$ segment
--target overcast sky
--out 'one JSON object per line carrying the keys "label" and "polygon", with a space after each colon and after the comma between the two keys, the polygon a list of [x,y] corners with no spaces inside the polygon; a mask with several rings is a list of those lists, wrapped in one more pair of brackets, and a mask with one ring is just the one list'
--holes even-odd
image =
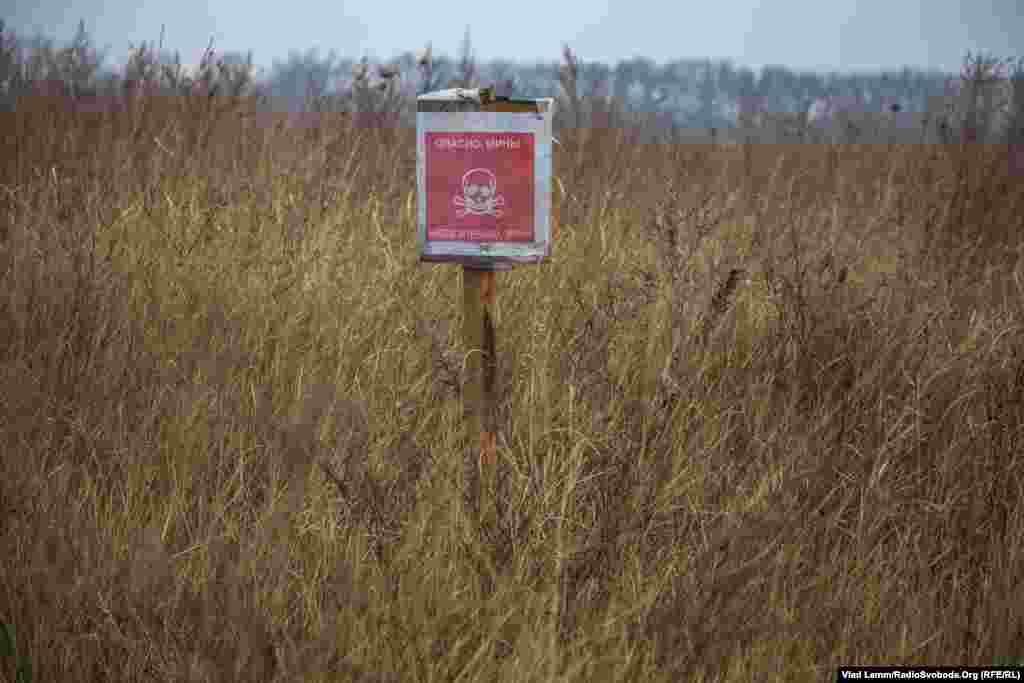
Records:
{"label": "overcast sky", "polygon": [[1024,56],[1024,0],[720,0],[702,3],[667,0],[522,0],[512,3],[454,0],[415,3],[411,0],[293,0],[287,2],[174,0],[0,0],[0,15],[21,34],[37,31],[66,42],[82,18],[100,47],[110,47],[110,65],[122,62],[131,43],[159,40],[162,25],[166,26],[165,46],[180,51],[185,64],[194,64],[212,36],[218,50],[253,51],[256,64],[266,67],[295,49],[319,48],[322,55],[333,49],[343,56],[387,59],[432,41],[436,53],[455,54],[468,25],[477,57],[486,60],[498,57],[522,61],[558,60],[561,44],[566,41],[582,59],[611,63],[642,55],[660,63],[679,58],[728,58],[754,68],[776,63],[795,69],[858,71],[911,66],[956,71],[966,51],[984,50],[997,56]]}

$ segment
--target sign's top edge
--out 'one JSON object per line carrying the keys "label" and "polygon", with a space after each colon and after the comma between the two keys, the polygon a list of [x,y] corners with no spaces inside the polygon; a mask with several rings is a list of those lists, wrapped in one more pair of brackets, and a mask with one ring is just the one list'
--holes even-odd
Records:
{"label": "sign's top edge", "polygon": [[[420,94],[417,98],[418,101],[465,102],[483,103],[482,91],[487,89],[475,88],[471,89],[459,88],[453,88]],[[498,98],[498,100],[513,103],[533,104],[543,102],[553,102],[554,98],[550,97],[540,98],[519,98],[509,97],[507,98]]]}
{"label": "sign's top edge", "polygon": [[481,103],[481,98],[480,89],[451,88],[443,90],[429,92],[419,95],[417,99],[423,101],[472,101],[477,103]]}

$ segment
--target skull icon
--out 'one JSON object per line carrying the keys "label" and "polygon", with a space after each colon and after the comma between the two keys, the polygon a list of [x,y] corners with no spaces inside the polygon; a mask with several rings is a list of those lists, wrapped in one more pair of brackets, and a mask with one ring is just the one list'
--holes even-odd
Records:
{"label": "skull icon", "polygon": [[504,212],[498,207],[505,206],[505,197],[497,195],[497,183],[495,174],[490,170],[482,168],[474,168],[465,173],[462,178],[462,195],[453,197],[453,204],[458,207],[457,216],[462,218],[469,214],[476,215],[489,215],[500,218]]}

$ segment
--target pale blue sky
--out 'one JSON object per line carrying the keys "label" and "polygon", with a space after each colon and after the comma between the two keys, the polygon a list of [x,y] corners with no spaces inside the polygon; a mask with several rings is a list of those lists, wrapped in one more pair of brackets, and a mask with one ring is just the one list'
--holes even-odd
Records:
{"label": "pale blue sky", "polygon": [[83,19],[99,45],[110,47],[111,64],[122,61],[130,43],[158,40],[162,24],[166,26],[165,46],[181,51],[185,64],[194,64],[212,35],[219,50],[253,50],[256,64],[263,67],[297,49],[319,48],[322,55],[334,48],[341,56],[387,58],[432,41],[436,53],[454,55],[468,24],[477,56],[485,60],[498,57],[524,61],[558,59],[562,42],[568,42],[583,59],[610,63],[639,55],[663,62],[678,58],[731,58],[739,65],[781,64],[791,68],[848,71],[911,66],[956,71],[966,50],[984,50],[999,56],[1024,55],[1024,0],[720,0],[702,3],[661,0],[520,0],[512,4],[461,0],[414,2],[407,0],[292,0],[286,3],[245,0],[0,0],[0,14],[21,33],[41,32],[64,41],[70,38],[79,19]]}

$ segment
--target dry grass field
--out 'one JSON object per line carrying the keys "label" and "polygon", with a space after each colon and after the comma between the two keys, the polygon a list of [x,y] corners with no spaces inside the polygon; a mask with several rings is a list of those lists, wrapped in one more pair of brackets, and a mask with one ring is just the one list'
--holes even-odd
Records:
{"label": "dry grass field", "polygon": [[460,268],[417,263],[414,131],[326,119],[313,127],[258,124],[247,103],[195,96],[138,98],[101,116],[57,97],[27,100],[0,123],[0,615],[7,634],[0,681],[804,681],[829,679],[839,664],[1010,664],[1024,660],[1024,182],[1012,176],[1007,146],[755,146],[724,148],[631,142],[628,130],[564,130],[556,158],[553,259],[498,276],[500,416],[497,523],[477,524],[472,462],[461,417]]}

